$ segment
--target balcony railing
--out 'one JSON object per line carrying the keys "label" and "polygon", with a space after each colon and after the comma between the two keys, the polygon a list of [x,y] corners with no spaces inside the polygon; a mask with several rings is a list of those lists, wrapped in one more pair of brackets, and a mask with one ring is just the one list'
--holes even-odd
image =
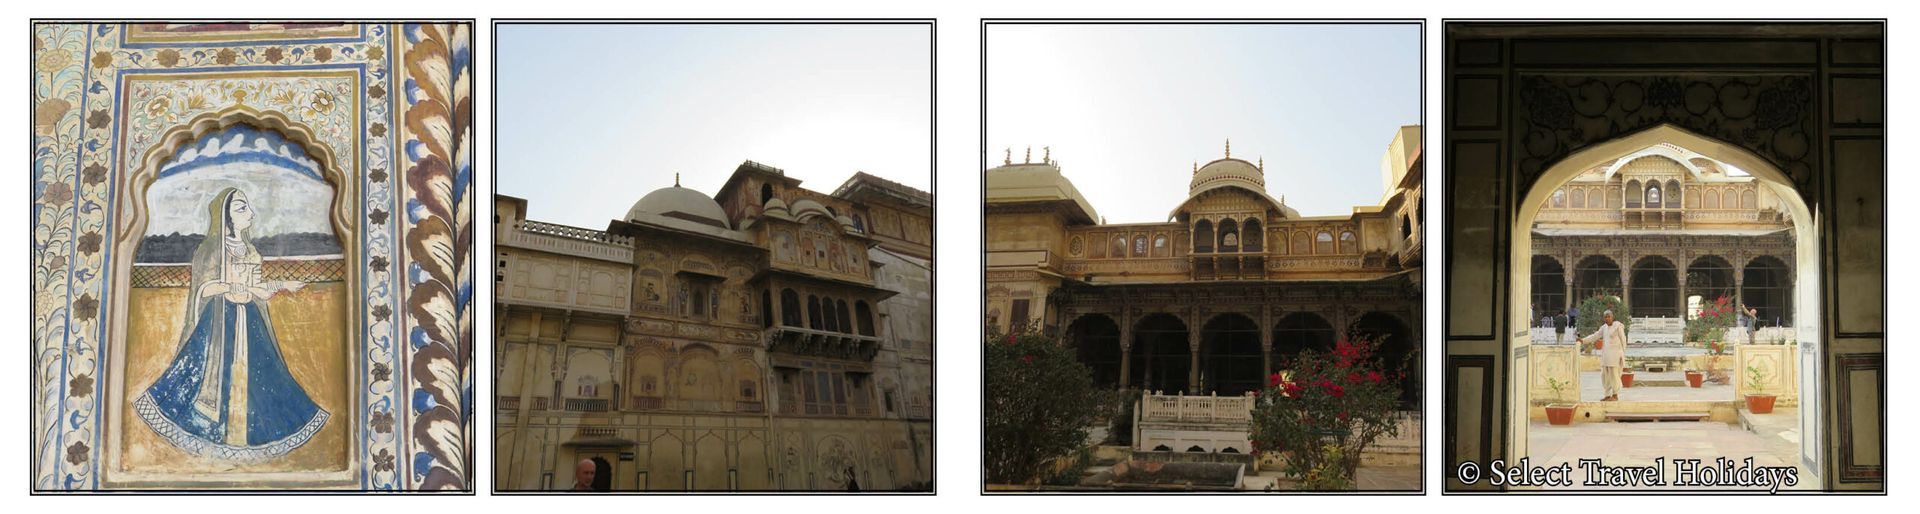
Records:
{"label": "balcony railing", "polygon": [[503,228],[498,235],[499,245],[535,249],[576,256],[627,263],[631,263],[632,255],[631,238],[588,229],[528,220],[522,220],[509,227]]}
{"label": "balcony railing", "polygon": [[610,401],[605,399],[585,399],[569,398],[565,400],[565,410],[569,411],[592,412],[601,412],[610,410]]}
{"label": "balcony railing", "polygon": [[1166,395],[1150,393],[1144,395],[1140,417],[1144,421],[1211,423],[1218,422],[1250,422],[1255,397],[1250,395],[1235,397]]}
{"label": "balcony railing", "polygon": [[618,434],[616,428],[612,427],[590,426],[576,428],[576,438],[615,438]]}

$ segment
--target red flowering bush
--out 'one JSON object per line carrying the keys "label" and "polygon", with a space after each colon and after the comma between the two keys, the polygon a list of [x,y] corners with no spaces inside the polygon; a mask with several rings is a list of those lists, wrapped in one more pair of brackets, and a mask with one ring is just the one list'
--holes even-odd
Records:
{"label": "red flowering bush", "polygon": [[1729,383],[1730,379],[1726,370],[1720,369],[1719,361],[1728,351],[1726,336],[1727,330],[1737,323],[1739,314],[1731,300],[1725,296],[1719,296],[1714,302],[1702,306],[1695,317],[1687,321],[1684,330],[1684,338],[1686,342],[1699,344],[1708,351],[1707,380],[1712,383],[1721,384]]}
{"label": "red flowering bush", "polygon": [[1349,489],[1363,451],[1379,437],[1398,435],[1399,425],[1396,413],[1400,397],[1399,380],[1414,360],[1411,355],[1399,362],[1387,362],[1377,355],[1379,340],[1362,339],[1351,341],[1339,341],[1331,354],[1306,349],[1294,361],[1282,363],[1284,370],[1268,377],[1268,388],[1258,396],[1253,414],[1251,438],[1256,451],[1279,451],[1286,464],[1285,473],[1301,480],[1307,489]]}
{"label": "red flowering bush", "polygon": [[1022,484],[1045,478],[1050,474],[1049,463],[1054,459],[1073,455],[1090,444],[1087,427],[1099,425],[1112,400],[1112,394],[1094,387],[1091,369],[1078,361],[1073,350],[1036,331],[988,337],[986,342],[984,406],[985,431],[984,466],[989,483]]}

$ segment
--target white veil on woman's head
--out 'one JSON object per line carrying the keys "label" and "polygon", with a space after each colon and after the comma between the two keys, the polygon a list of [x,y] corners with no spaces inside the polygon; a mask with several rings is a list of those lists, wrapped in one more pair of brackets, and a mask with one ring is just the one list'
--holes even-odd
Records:
{"label": "white veil on woman's head", "polygon": [[226,249],[229,239],[238,241],[246,252],[253,250],[248,231],[244,228],[235,228],[230,217],[232,201],[245,195],[237,188],[227,187],[217,192],[208,203],[208,224],[204,238],[193,253],[188,293],[189,297],[185,329],[182,334],[183,339],[189,337],[198,320],[204,299],[200,297],[200,291],[207,283],[223,280],[221,275],[226,266],[229,253]]}

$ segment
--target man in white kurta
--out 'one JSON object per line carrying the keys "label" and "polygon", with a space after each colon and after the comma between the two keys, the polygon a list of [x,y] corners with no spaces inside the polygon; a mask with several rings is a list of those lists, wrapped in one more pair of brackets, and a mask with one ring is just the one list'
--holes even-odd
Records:
{"label": "man in white kurta", "polygon": [[1627,338],[1624,324],[1616,321],[1612,312],[1608,310],[1603,315],[1603,323],[1594,333],[1582,338],[1581,342],[1597,342],[1596,347],[1600,352],[1600,362],[1602,370],[1601,381],[1606,395],[1601,401],[1617,401],[1621,380],[1621,372],[1624,365],[1624,357]]}

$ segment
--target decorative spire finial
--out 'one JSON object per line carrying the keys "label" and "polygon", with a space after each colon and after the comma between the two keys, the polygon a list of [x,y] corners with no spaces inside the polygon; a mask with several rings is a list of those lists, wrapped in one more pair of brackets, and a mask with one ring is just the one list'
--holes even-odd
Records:
{"label": "decorative spire finial", "polygon": [[1198,167],[1197,160],[1193,162],[1193,173],[1197,175]]}
{"label": "decorative spire finial", "polygon": [[1052,164],[1050,157],[1050,146],[1044,146],[1043,149],[1043,163],[1048,164]]}
{"label": "decorative spire finial", "polygon": [[1007,147],[1005,150],[1005,154],[1003,162],[1004,165],[1011,165],[1011,148]]}
{"label": "decorative spire finial", "polygon": [[1231,158],[1231,145],[1230,138],[1226,140],[1225,149],[1225,158]]}
{"label": "decorative spire finial", "polygon": [[1031,164],[1031,149],[1030,144],[1026,149],[1023,159],[1023,163],[1027,164]]}
{"label": "decorative spire finial", "polygon": [[674,186],[676,187],[680,187],[680,173],[676,172],[675,175],[675,181]]}
{"label": "decorative spire finial", "polygon": [[1257,167],[1260,171],[1264,172],[1264,158],[1262,155],[1259,159]]}

